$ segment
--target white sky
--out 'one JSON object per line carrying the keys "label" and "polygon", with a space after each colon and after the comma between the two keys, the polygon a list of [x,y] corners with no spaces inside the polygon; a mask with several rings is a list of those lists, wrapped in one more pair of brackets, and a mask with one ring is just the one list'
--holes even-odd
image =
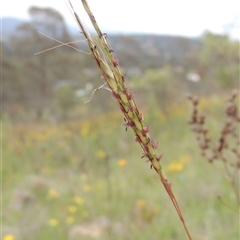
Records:
{"label": "white sky", "polygon": [[[240,4],[239,0],[189,0],[113,0],[87,0],[99,24],[103,31],[112,32],[110,31],[125,33],[133,32],[148,33],[166,34],[188,36],[194,37],[199,36],[206,30],[216,33],[227,33],[230,29],[232,34],[235,38],[239,38],[239,26]],[[62,14],[67,22],[72,25],[76,25],[73,17],[69,9],[67,0],[1,0],[0,7],[1,16],[11,16],[23,18],[28,18],[27,9],[31,6],[53,7]],[[71,0],[78,14],[86,20],[81,4],[81,0]],[[228,28],[232,24],[234,28]]]}

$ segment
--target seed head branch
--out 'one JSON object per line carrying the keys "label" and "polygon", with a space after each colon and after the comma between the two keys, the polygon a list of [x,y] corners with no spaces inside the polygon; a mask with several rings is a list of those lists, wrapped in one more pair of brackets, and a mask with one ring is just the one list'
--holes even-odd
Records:
{"label": "seed head branch", "polygon": [[93,57],[101,71],[103,78],[112,92],[112,95],[118,105],[124,116],[126,129],[131,128],[135,135],[135,139],[140,145],[143,151],[143,156],[151,163],[151,167],[155,169],[171,200],[182,222],[189,239],[192,239],[186,225],[177,201],[172,190],[172,183],[168,181],[167,177],[162,168],[160,161],[163,155],[157,155],[156,150],[158,147],[158,142],[151,138],[149,132],[149,128],[144,125],[142,113],[141,115],[134,100],[134,95],[127,86],[124,76],[121,73],[118,60],[115,56],[107,40],[107,35],[102,33],[90,8],[86,0],[82,0],[82,3],[88,15],[97,34],[97,36],[91,37],[82,23],[69,0],[70,5],[72,9],[77,22],[81,30],[87,41]]}

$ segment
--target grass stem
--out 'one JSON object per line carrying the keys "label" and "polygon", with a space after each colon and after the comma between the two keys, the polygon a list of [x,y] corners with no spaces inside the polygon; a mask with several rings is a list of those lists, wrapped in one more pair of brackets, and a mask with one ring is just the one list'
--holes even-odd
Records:
{"label": "grass stem", "polygon": [[101,31],[93,14],[90,9],[86,0],[82,0],[83,6],[88,15],[97,34],[97,36],[93,37],[88,32],[73,7],[70,0],[68,0],[72,9],[77,22],[82,32],[86,39],[94,59],[103,76],[103,78],[111,91],[113,96],[124,116],[126,128],[131,128],[135,135],[135,139],[140,145],[143,151],[143,157],[146,157],[151,164],[151,166],[157,173],[177,212],[189,239],[192,239],[184,219],[178,203],[172,190],[172,183],[168,179],[160,163],[163,155],[157,155],[156,150],[158,147],[158,142],[152,139],[149,134],[149,127],[144,126],[142,113],[141,115],[134,100],[134,95],[126,85],[125,79],[120,70],[118,60],[115,56],[107,40],[107,35]]}

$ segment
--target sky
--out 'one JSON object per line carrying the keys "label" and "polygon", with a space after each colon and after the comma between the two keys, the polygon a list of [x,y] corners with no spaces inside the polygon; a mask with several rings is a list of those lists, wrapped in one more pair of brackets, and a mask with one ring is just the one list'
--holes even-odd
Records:
{"label": "sky", "polygon": [[[87,0],[102,31],[120,33],[149,33],[160,34],[177,35],[191,37],[199,37],[206,31],[223,34],[225,33],[229,34],[233,37],[239,39],[240,35],[239,21],[240,11],[240,0],[211,0],[207,1],[185,0],[126,0]],[[1,17],[11,16],[25,19],[29,17],[27,11],[30,6],[52,7],[61,13],[68,24],[77,26],[68,4],[68,0],[2,0],[0,4],[0,9]],[[90,26],[89,22],[81,4],[81,0],[72,0],[75,9],[79,16],[84,19],[87,25]]]}

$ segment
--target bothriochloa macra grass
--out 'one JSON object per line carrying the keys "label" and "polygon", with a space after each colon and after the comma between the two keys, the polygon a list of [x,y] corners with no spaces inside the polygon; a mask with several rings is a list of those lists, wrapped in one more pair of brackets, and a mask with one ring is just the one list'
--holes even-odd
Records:
{"label": "bothriochloa macra grass", "polygon": [[172,189],[172,184],[168,179],[161,165],[163,154],[158,154],[156,151],[159,145],[157,141],[151,138],[150,133],[150,127],[145,125],[143,116],[139,110],[134,100],[134,95],[127,86],[125,77],[123,76],[119,67],[119,62],[114,53],[107,39],[107,34],[101,31],[93,14],[86,0],[82,0],[83,7],[87,13],[96,32],[96,35],[94,36],[88,32],[81,19],[74,9],[70,0],[69,2],[75,18],[86,40],[92,56],[101,72],[104,83],[111,92],[112,96],[118,105],[123,115],[126,129],[131,128],[135,136],[135,141],[139,143],[143,152],[142,154],[142,158],[146,158],[150,163],[152,168],[156,171],[165,189],[173,204],[184,227],[186,233],[189,239],[192,239],[182,214],[178,203]]}

